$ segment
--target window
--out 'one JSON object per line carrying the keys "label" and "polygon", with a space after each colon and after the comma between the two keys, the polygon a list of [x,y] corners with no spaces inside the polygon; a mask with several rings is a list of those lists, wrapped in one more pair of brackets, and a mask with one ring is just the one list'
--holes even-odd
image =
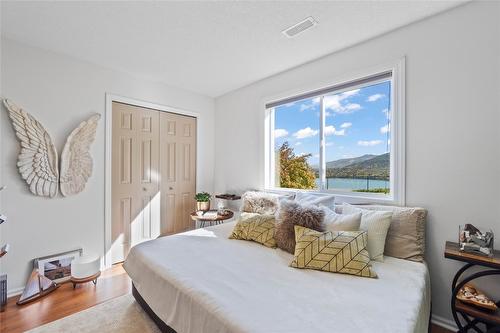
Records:
{"label": "window", "polygon": [[269,137],[267,141],[269,154],[266,164],[266,187],[273,189],[296,189],[333,192],[346,197],[359,197],[403,203],[404,190],[402,122],[402,96],[397,69],[387,70],[355,80],[267,104]]}

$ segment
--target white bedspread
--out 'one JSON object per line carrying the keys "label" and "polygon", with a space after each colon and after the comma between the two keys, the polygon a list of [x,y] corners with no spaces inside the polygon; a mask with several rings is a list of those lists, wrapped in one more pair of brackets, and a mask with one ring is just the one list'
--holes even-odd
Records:
{"label": "white bedspread", "polygon": [[132,249],[124,265],[139,292],[158,316],[179,333],[246,332],[272,333],[277,332],[326,332],[330,333],[361,332],[426,332],[430,311],[430,285],[426,265],[385,256],[385,263],[376,262],[372,265],[380,278],[373,279],[308,270],[295,269],[288,266],[293,256],[280,250],[274,250],[252,242],[227,239],[235,223],[228,223],[219,226],[196,230],[143,243]]}

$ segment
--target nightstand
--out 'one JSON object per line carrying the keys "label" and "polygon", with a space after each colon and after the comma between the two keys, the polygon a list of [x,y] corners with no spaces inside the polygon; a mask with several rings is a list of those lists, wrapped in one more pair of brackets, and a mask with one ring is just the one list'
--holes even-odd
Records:
{"label": "nightstand", "polygon": [[[500,251],[495,250],[493,258],[459,251],[459,244],[452,242],[446,242],[445,250],[444,254],[445,258],[456,260],[466,263],[463,267],[458,270],[453,280],[452,284],[451,307],[453,316],[459,330],[458,332],[466,332],[470,329],[474,329],[477,332],[484,332],[476,325],[480,323],[486,324],[487,332],[500,332],[500,310],[492,311],[484,310],[474,306],[463,303],[455,298],[457,293],[463,286],[471,281],[484,276],[496,275],[500,277]],[[480,266],[488,269],[479,272],[470,274],[462,279],[458,282],[460,278],[467,270],[474,266]],[[465,323],[465,327],[462,323],[459,318],[459,313]],[[500,306],[500,301],[496,301],[497,306]]]}

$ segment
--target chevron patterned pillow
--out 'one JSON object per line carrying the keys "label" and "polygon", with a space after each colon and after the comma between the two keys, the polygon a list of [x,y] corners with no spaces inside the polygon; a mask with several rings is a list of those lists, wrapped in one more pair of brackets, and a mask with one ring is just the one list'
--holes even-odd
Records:
{"label": "chevron patterned pillow", "polygon": [[370,263],[370,256],[366,249],[367,239],[367,231],[354,231],[350,232],[342,231],[335,232],[335,231],[320,232],[299,226],[295,226],[295,232],[296,244],[294,258],[290,265],[291,267],[298,268],[314,269],[323,271],[347,274],[365,277],[376,278],[377,274],[372,269]]}
{"label": "chevron patterned pillow", "polygon": [[273,215],[264,215],[252,213],[242,213],[242,215],[235,226],[232,233],[229,237],[231,239],[247,240],[256,242],[271,248],[276,248],[276,242],[274,237],[275,233],[275,219]]}

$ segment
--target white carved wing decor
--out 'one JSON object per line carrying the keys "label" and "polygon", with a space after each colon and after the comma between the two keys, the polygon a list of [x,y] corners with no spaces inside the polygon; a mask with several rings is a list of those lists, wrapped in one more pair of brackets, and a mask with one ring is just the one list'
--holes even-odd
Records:
{"label": "white carved wing decor", "polygon": [[32,193],[39,196],[52,197],[57,196],[59,186],[64,196],[76,194],[82,191],[92,173],[93,161],[89,149],[94,140],[100,115],[96,114],[80,124],[68,137],[61,156],[61,172],[59,173],[58,157],[57,152],[50,136],[43,126],[31,115],[7,99],[3,99],[3,103],[9,112],[16,135],[20,141],[21,149],[18,158],[17,166],[22,177],[27,183]]}
{"label": "white carved wing decor", "polygon": [[60,188],[63,195],[67,196],[79,193],[84,189],[88,179],[92,175],[93,161],[89,149],[95,138],[98,122],[100,118],[100,114],[95,114],[86,121],[83,121],[68,137],[62,152],[61,159]]}
{"label": "white carved wing decor", "polygon": [[57,152],[49,135],[43,126],[32,116],[8,100],[6,98],[3,102],[9,113],[16,135],[20,141],[21,146],[21,150],[19,154],[17,166],[22,177],[28,184],[31,192],[35,195],[53,197],[57,194],[59,181]]}

